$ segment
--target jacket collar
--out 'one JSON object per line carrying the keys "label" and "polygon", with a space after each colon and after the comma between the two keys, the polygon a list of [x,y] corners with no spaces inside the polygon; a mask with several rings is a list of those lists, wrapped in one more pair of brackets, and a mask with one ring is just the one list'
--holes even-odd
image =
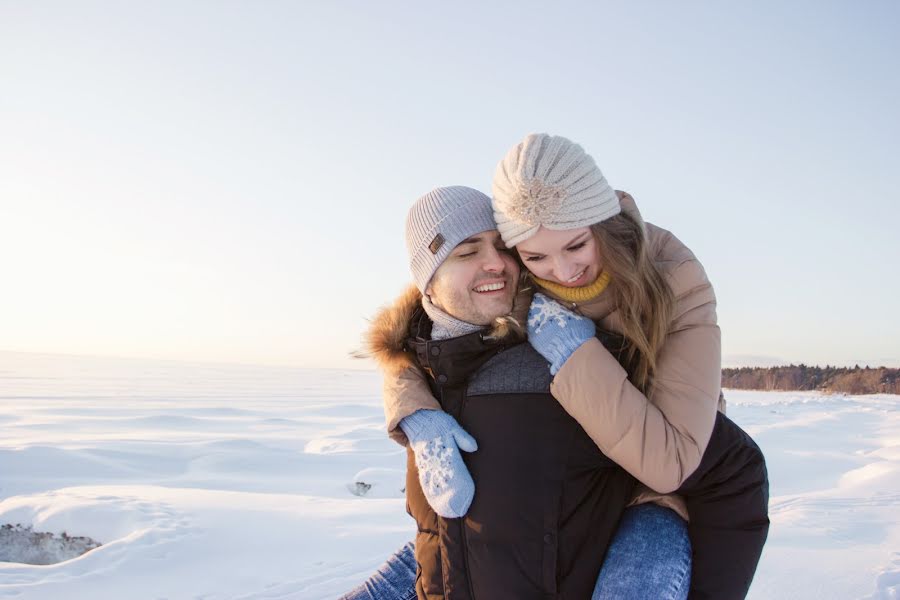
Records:
{"label": "jacket collar", "polygon": [[[506,348],[524,340],[524,330],[519,324],[524,325],[531,293],[520,293],[515,300],[524,300],[524,306],[514,307],[513,314],[522,314],[522,320],[518,321],[504,317],[496,320],[486,331],[450,339],[435,341],[430,340],[431,322],[424,313],[421,303],[421,294],[415,286],[409,286],[406,291],[391,304],[381,309],[374,317],[363,338],[363,348],[354,355],[361,358],[373,358],[381,369],[390,376],[396,376],[406,369],[420,365],[431,369],[430,360],[423,363],[419,360],[417,346],[429,343],[439,348],[439,354],[430,354],[426,356],[449,356],[456,353],[468,355],[468,351],[443,351],[444,344],[467,337],[473,345],[469,350],[475,351],[474,340],[478,339],[488,345],[501,341]],[[441,364],[433,373],[449,375],[461,367],[451,369]],[[456,342],[448,346],[455,347]],[[467,362],[461,359],[461,365]]]}
{"label": "jacket collar", "polygon": [[509,337],[497,337],[490,335],[490,330],[476,332],[457,337],[439,340],[430,339],[432,324],[424,310],[420,308],[414,314],[410,323],[410,335],[406,342],[406,346],[415,356],[418,363],[434,380],[439,385],[458,385],[463,383],[490,359],[515,341]]}

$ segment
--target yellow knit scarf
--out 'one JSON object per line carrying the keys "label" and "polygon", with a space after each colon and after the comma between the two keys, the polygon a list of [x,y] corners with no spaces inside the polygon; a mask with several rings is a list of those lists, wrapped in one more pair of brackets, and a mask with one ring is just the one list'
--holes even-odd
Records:
{"label": "yellow knit scarf", "polygon": [[580,287],[567,287],[557,283],[542,279],[537,277],[532,277],[538,286],[547,290],[564,301],[577,303],[591,300],[599,296],[607,287],[611,278],[609,274],[604,270],[592,284]]}

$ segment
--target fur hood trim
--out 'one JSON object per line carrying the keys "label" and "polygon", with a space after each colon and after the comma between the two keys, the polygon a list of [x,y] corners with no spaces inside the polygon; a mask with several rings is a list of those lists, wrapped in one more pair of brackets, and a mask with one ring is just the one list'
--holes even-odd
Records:
{"label": "fur hood trim", "polygon": [[[363,350],[354,354],[359,358],[373,358],[380,369],[386,373],[395,374],[407,368],[416,366],[415,355],[406,349],[405,343],[410,334],[410,325],[415,312],[421,305],[422,295],[416,286],[410,285],[393,303],[382,308],[376,313],[363,337]],[[525,339],[523,327],[513,318],[508,315],[495,319],[487,335],[499,339],[509,338],[509,341],[520,341]]]}
{"label": "fur hood trim", "polygon": [[414,356],[405,349],[405,342],[409,335],[410,322],[416,309],[421,306],[421,293],[416,286],[410,285],[394,302],[381,308],[372,319],[370,326],[363,336],[363,350],[355,355],[360,358],[373,358],[383,372],[395,374],[414,364]]}

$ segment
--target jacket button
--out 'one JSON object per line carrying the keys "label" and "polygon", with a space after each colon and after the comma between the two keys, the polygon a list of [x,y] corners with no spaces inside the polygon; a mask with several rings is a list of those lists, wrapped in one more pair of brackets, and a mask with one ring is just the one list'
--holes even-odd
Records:
{"label": "jacket button", "polygon": [[440,354],[440,348],[437,346],[432,346],[430,351],[433,356],[436,356]]}
{"label": "jacket button", "polygon": [[446,375],[442,374],[440,374],[437,378],[438,382],[443,383],[445,383],[447,380],[448,379]]}
{"label": "jacket button", "polygon": [[546,533],[543,538],[545,543],[550,545],[553,541],[553,534],[549,533]]}

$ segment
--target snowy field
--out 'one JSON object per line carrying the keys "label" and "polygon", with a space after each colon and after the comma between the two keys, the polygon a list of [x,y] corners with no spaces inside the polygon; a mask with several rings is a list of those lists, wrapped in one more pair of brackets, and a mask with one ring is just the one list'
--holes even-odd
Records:
{"label": "snowy field", "polygon": [[[60,560],[73,537],[89,538],[103,545],[74,559],[46,565],[0,562],[0,598],[31,599],[333,599],[360,581],[414,534],[402,495],[404,454],[383,432],[378,375],[374,372],[207,365],[0,353],[0,525],[19,526],[0,536],[1,561],[36,550],[22,543],[26,528],[55,535],[43,550],[49,559]],[[728,392],[729,415],[757,439],[767,456],[771,483],[771,532],[750,598],[900,598],[900,396],[824,396],[811,393]]]}

